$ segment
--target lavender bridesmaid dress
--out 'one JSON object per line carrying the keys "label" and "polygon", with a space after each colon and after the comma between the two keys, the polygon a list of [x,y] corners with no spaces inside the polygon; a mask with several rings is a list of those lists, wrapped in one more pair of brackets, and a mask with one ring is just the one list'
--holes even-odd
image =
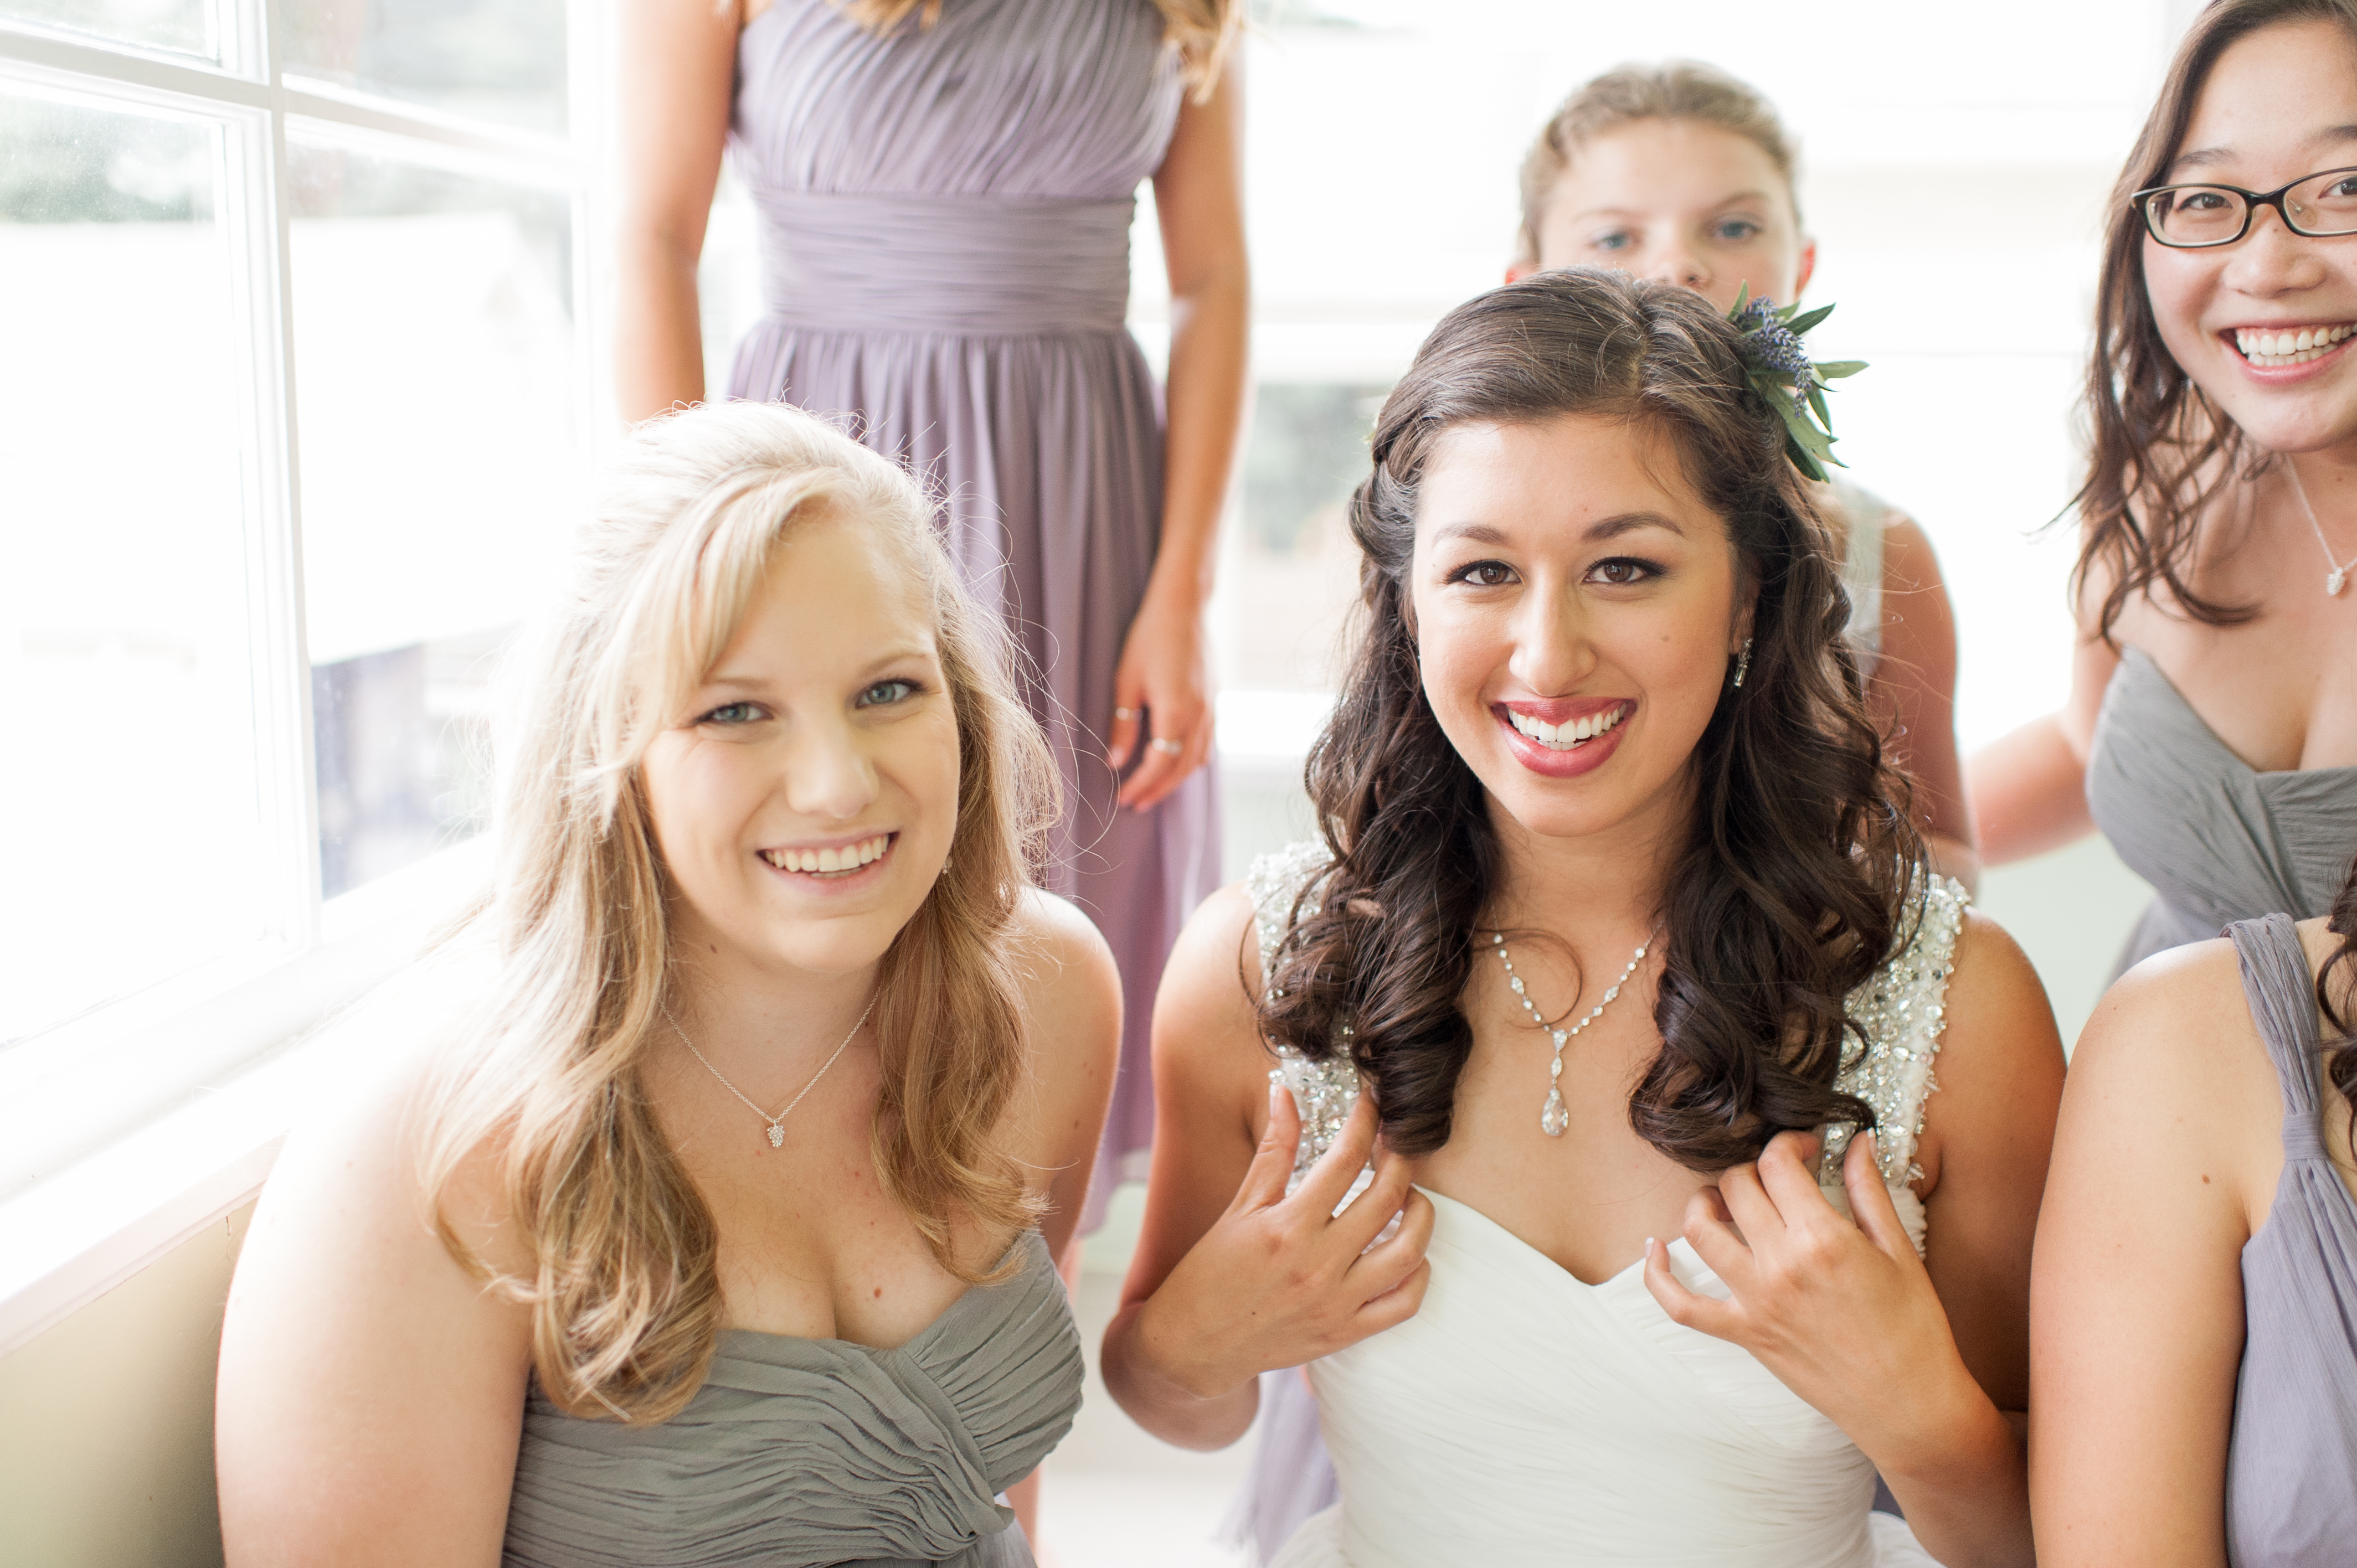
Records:
{"label": "lavender bridesmaid dress", "polygon": [[1152,1137],[1152,1104],[1146,1041],[1152,993],[1181,923],[1221,879],[1214,773],[1205,768],[1150,813],[1118,811],[1103,741],[1123,639],[1145,593],[1159,539],[1163,450],[1159,391],[1125,324],[1134,191],[1163,161],[1181,101],[1178,63],[1151,0],[948,0],[930,29],[911,19],[882,38],[848,22],[827,0],[779,0],[741,33],[729,147],[760,211],[766,315],[739,348],[730,395],[853,415],[865,442],[904,461],[945,498],[952,553],[981,602],[998,610],[1029,664],[1028,698],[1054,747],[1069,794],[1048,884],[1083,908],[1107,937],[1123,973],[1126,1007],[1122,1068],[1086,1224]]}

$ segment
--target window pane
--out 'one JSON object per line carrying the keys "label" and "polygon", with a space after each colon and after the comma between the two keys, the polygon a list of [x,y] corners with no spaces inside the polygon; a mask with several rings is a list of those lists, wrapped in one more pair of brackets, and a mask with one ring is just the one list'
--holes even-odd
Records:
{"label": "window pane", "polygon": [[17,1039],[263,938],[271,904],[259,788],[242,470],[254,462],[245,364],[218,207],[219,130],[0,93],[0,145],[9,150],[0,193],[0,731],[10,736],[9,765],[0,770],[0,1040]]}
{"label": "window pane", "polygon": [[1257,387],[1244,457],[1241,526],[1230,532],[1213,616],[1222,688],[1332,692],[1340,682],[1340,644],[1358,590],[1357,551],[1345,519],[1349,497],[1366,467],[1369,433],[1388,388],[1363,384],[1264,382]]}
{"label": "window pane", "polygon": [[566,124],[566,37],[565,0],[285,0],[279,16],[285,70],[384,95],[522,127],[558,132]]}
{"label": "window pane", "polygon": [[91,34],[106,39],[216,59],[221,47],[212,0],[0,0],[0,15],[38,24]]}
{"label": "window pane", "polygon": [[574,470],[570,204],[565,196],[296,141],[291,145],[293,285],[307,637],[311,657],[325,896],[332,897],[474,832],[480,813],[480,698],[501,633],[520,620],[562,543]]}

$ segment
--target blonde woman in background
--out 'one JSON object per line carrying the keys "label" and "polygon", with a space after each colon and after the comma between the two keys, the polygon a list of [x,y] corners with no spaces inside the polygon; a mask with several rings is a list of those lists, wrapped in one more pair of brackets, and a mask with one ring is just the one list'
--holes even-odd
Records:
{"label": "blonde woman in background", "polygon": [[291,1141],[264,1195],[237,1273],[223,1337],[217,1431],[223,1530],[231,1563],[950,1563],[1024,1568],[1033,1556],[995,1495],[1030,1471],[1067,1429],[1081,1396],[1081,1349],[1051,1259],[1072,1234],[1110,1088],[1121,1017],[1116,978],[1102,940],[1076,910],[1029,885],[1052,784],[1036,730],[1009,689],[995,628],[964,601],[916,487],[899,468],[806,414],[747,403],[680,413],[636,434],[581,543],[570,587],[522,659],[523,693],[502,757],[496,888],[468,930],[488,972],[424,1058]]}
{"label": "blonde woman in background", "polygon": [[[1566,99],[1529,152],[1522,175],[1523,223],[1510,281],[1543,268],[1598,264],[1695,289],[1725,311],[1743,294],[1788,305],[1802,298],[1815,268],[1817,247],[1802,224],[1795,177],[1797,150],[1770,102],[1749,85],[1705,64],[1621,67],[1590,81]],[[1814,498],[1844,540],[1843,577],[1853,604],[1851,638],[1866,667],[1869,708],[1889,738],[1893,761],[1911,779],[1915,817],[1940,869],[1974,886],[1979,863],[1954,734],[1953,700],[1957,657],[1953,613],[1934,551],[1919,523],[1839,472]]]}
{"label": "blonde woman in background", "polygon": [[[1241,93],[1230,51],[1243,0],[630,0],[620,8],[623,48],[618,392],[632,419],[722,392],[705,381],[695,273],[724,148],[759,209],[764,315],[740,343],[726,395],[853,414],[861,439],[909,464],[948,496],[946,542],[975,600],[996,613],[1025,659],[1026,696],[1063,774],[1065,806],[1041,877],[1099,924],[1123,973],[1129,1021],[1093,1214],[1154,1127],[1146,1025],[1156,983],[1183,921],[1222,879],[1206,610],[1244,403],[1249,284],[1241,202]],[[1150,178],[1171,295],[1167,385],[1160,388],[1125,324],[1135,191]]]}

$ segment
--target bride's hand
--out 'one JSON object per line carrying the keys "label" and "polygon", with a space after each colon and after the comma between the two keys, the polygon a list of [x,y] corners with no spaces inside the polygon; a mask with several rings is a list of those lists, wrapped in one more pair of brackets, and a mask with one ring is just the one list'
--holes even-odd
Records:
{"label": "bride's hand", "polygon": [[[1267,1127],[1233,1201],[1155,1292],[1141,1313],[1136,1331],[1163,1374],[1200,1399],[1219,1398],[1264,1370],[1296,1366],[1346,1347],[1413,1316],[1421,1305],[1429,1273],[1424,1255],[1433,1225],[1432,1204],[1411,1187],[1409,1160],[1387,1150],[1375,1154],[1377,1122],[1371,1095],[1362,1094],[1335,1142],[1288,1197],[1286,1190],[1301,1133],[1292,1094],[1273,1085]],[[1334,1212],[1374,1152],[1372,1182],[1338,1216]],[[1398,1230],[1379,1243],[1375,1240],[1396,1217]]]}
{"label": "bride's hand", "polygon": [[1803,1399],[1832,1420],[1886,1470],[1910,1462],[1926,1444],[1937,1444],[1960,1407],[1986,1402],[1961,1358],[1944,1309],[1883,1185],[1870,1133],[1852,1139],[1842,1174],[1856,1223],[1841,1215],[1820,1190],[1813,1167],[1823,1144],[1817,1133],[1785,1132],[1771,1140],[1756,1163],[1732,1168],[1690,1201],[1683,1231],[1688,1242],[1733,1293],[1726,1302],[1695,1294],[1674,1279],[1663,1243],[1648,1240],[1644,1277],[1649,1289],[1673,1321],[1743,1347]]}

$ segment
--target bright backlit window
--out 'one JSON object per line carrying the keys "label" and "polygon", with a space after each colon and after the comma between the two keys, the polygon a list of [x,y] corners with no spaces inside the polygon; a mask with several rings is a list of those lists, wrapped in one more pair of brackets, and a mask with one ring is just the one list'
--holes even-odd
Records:
{"label": "bright backlit window", "polygon": [[568,40],[595,35],[584,0],[0,0],[0,722],[9,741],[0,789],[0,1198],[81,1150],[38,1090],[84,1078],[112,1046],[318,947],[334,901],[429,859],[475,832],[484,818],[484,692],[504,639],[529,610],[561,535],[587,427],[580,309],[585,180]]}

